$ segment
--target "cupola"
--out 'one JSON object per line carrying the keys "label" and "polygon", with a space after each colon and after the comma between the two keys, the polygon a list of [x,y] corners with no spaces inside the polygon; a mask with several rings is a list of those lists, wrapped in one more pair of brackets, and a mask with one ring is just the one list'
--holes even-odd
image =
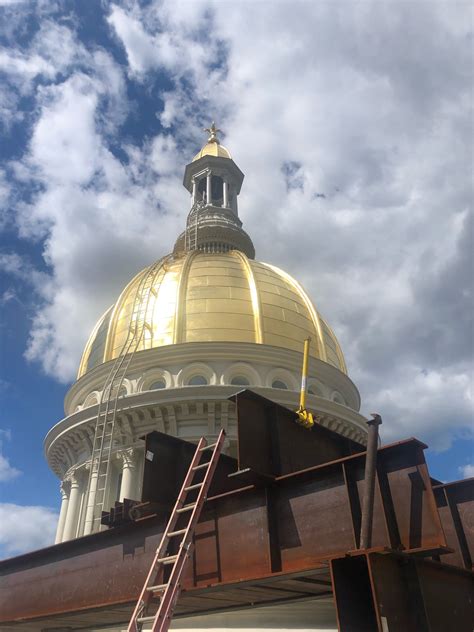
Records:
{"label": "cupola", "polygon": [[221,145],[217,135],[219,131],[213,122],[211,126],[205,129],[209,134],[207,142],[185,169],[183,184],[191,196],[191,209],[188,215],[186,229],[177,239],[174,249],[175,254],[196,250],[211,253],[220,253],[239,250],[252,259],[255,257],[255,249],[249,236],[242,228],[242,223],[238,216],[238,198],[244,177],[243,173],[232,159],[228,150]]}

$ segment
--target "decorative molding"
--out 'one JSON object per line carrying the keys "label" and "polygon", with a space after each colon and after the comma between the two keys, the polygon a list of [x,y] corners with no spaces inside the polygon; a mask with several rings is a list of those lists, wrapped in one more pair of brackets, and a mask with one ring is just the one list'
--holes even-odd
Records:
{"label": "decorative molding", "polygon": [[[135,390],[139,390],[138,383],[145,373],[158,366],[173,373],[172,367],[182,368],[206,358],[206,362],[211,366],[215,363],[225,363],[230,364],[243,361],[255,367],[264,366],[270,367],[280,366],[299,376],[301,369],[301,354],[291,350],[255,343],[200,342],[171,345],[136,352],[129,369],[129,378],[131,382],[138,381]],[[360,404],[360,398],[357,389],[349,377],[331,365],[310,356],[309,367],[309,378],[317,377],[320,382],[329,386],[331,390],[339,390],[350,408],[358,411]],[[82,404],[92,391],[101,389],[113,365],[111,361],[94,368],[76,382],[66,395],[65,408],[67,414],[71,414],[77,406]]]}
{"label": "decorative molding", "polygon": [[331,393],[331,395],[330,399],[335,402],[342,405],[346,405],[345,400],[343,396],[339,391],[335,390]]}
{"label": "decorative molding", "polygon": [[[265,380],[265,386],[271,388],[274,381],[279,380],[285,383],[290,391],[295,391],[299,390],[299,384],[295,377],[291,372],[286,369],[282,367],[276,367],[269,370],[266,375]],[[272,389],[275,390],[285,390],[283,389]]]}
{"label": "decorative molding", "polygon": [[188,382],[194,377],[201,375],[207,379],[209,385],[215,385],[217,381],[216,378],[216,374],[212,368],[208,364],[201,362],[196,362],[183,367],[178,373],[176,381],[177,386],[189,386]]}
{"label": "decorative molding", "polygon": [[232,379],[239,376],[243,376],[249,380],[250,388],[254,386],[263,386],[263,381],[261,376],[255,368],[249,364],[244,362],[236,362],[229,365],[222,373],[220,382],[224,385],[230,385]]}
{"label": "decorative molding", "polygon": [[[144,373],[137,381],[136,391],[138,392],[150,390],[149,387],[154,382],[161,379],[165,381],[166,387],[164,388],[170,388],[174,386],[174,382],[172,374],[167,370],[163,368],[159,367],[153,367]],[[161,390],[160,388],[155,390]]]}

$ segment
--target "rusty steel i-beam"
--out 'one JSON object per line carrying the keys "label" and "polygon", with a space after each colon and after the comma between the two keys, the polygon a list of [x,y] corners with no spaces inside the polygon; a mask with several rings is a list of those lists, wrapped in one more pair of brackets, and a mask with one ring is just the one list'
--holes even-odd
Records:
{"label": "rusty steel i-beam", "polygon": [[[379,448],[374,476],[372,541],[370,548],[361,551],[362,509],[366,488],[366,448],[317,425],[310,433],[296,424],[292,412],[246,390],[237,395],[239,458],[221,457],[195,535],[193,558],[186,572],[176,615],[182,617],[241,608],[333,596],[340,632],[399,632],[440,631],[472,632],[474,598],[471,566],[474,552],[474,480],[444,485],[430,478],[424,455],[425,445],[414,438]],[[142,499],[104,517],[108,530],[0,562],[0,628],[4,631],[67,628],[71,630],[103,625],[122,625],[128,621],[196,446],[155,431],[146,436],[146,450],[157,457],[145,464]]]}
{"label": "rusty steel i-beam", "polygon": [[382,422],[380,415],[373,413],[373,419],[367,422],[368,428],[368,437],[366,453],[365,473],[364,477],[365,481],[365,489],[364,493],[361,526],[360,549],[367,549],[371,547],[374,503],[375,479],[379,434],[379,426]]}

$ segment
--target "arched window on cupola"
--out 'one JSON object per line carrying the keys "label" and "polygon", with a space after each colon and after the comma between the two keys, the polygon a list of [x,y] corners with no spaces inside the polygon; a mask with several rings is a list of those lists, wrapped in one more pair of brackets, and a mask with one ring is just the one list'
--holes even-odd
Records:
{"label": "arched window on cupola", "polygon": [[209,201],[207,198],[208,187],[207,176],[201,177],[197,185],[198,199],[206,203],[210,203],[214,206],[219,207],[225,206],[224,201],[224,182],[222,176],[211,175],[211,195]]}
{"label": "arched window on cupola", "polygon": [[198,192],[198,200],[206,202],[207,200],[206,194],[207,188],[207,179],[204,175],[198,182],[197,188]]}
{"label": "arched window on cupola", "polygon": [[214,206],[223,207],[223,179],[219,176],[213,175],[211,179],[211,185],[212,205]]}

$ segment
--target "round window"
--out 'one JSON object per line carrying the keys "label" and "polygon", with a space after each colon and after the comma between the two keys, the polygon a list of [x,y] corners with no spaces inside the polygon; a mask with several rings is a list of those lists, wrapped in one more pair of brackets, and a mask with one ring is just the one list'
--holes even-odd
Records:
{"label": "round window", "polygon": [[272,383],[272,388],[278,389],[282,389],[287,390],[288,388],[286,384],[282,381],[280,380],[274,380]]}
{"label": "round window", "polygon": [[250,384],[249,380],[246,377],[242,376],[236,376],[231,379],[231,385],[249,386]]}
{"label": "round window", "polygon": [[200,375],[195,375],[189,380],[188,385],[195,385],[193,386],[202,385],[207,385],[208,383],[207,379],[204,376]]}
{"label": "round window", "polygon": [[148,389],[149,390],[157,390],[166,388],[166,383],[164,379],[158,379],[153,382],[150,385]]}

